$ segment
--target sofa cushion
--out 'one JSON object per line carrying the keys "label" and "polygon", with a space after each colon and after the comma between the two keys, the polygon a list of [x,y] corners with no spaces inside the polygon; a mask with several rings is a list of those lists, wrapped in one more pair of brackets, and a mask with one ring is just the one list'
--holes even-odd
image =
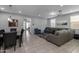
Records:
{"label": "sofa cushion", "polygon": [[41,34],[41,30],[37,28],[34,29],[34,34]]}
{"label": "sofa cushion", "polygon": [[56,29],[54,28],[46,27],[44,31],[44,33],[50,33],[54,34]]}
{"label": "sofa cushion", "polygon": [[59,30],[61,31],[56,31],[55,35],[51,34],[52,35],[48,35],[47,40],[48,41],[57,45],[58,46],[60,46],[73,39],[72,35],[74,35],[70,32],[72,31],[66,30]]}

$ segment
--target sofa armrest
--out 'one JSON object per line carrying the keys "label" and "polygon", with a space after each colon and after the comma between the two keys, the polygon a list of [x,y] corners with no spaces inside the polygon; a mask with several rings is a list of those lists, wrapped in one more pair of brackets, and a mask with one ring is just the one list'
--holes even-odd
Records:
{"label": "sofa armrest", "polygon": [[60,37],[52,34],[48,34],[46,38],[47,40],[54,39],[58,39]]}

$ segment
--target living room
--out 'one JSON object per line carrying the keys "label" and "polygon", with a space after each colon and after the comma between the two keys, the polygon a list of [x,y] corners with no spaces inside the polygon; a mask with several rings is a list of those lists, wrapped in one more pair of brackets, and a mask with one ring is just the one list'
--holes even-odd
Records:
{"label": "living room", "polygon": [[52,59],[50,58],[57,59],[79,59],[79,27],[79,1],[77,0],[0,0],[0,58],[4,59],[8,58],[9,59]]}
{"label": "living room", "polygon": [[[11,33],[10,29],[17,30],[15,31],[19,34],[21,34],[21,29],[25,30],[24,31],[22,38],[23,42],[22,46],[20,47],[16,47],[16,50],[17,51],[12,50],[12,48],[10,49],[6,49],[6,53],[28,53],[26,52],[31,53],[44,53],[42,52],[47,53],[63,53],[61,52],[68,53],[72,53],[77,52],[75,53],[79,52],[78,50],[79,50],[78,46],[79,38],[79,32],[78,28],[79,29],[78,25],[79,19],[78,21],[79,15],[79,5],[62,5],[64,6],[58,5],[0,5],[0,30],[4,30],[6,34],[7,32]],[[4,32],[3,34],[3,42],[1,41],[1,48],[0,52],[2,53],[5,52],[3,48],[4,41],[5,37],[4,39]],[[1,34],[1,38],[2,40],[2,32]],[[19,44],[15,45],[17,46]],[[18,35],[17,36],[18,38]],[[67,49],[68,48],[70,49]]]}

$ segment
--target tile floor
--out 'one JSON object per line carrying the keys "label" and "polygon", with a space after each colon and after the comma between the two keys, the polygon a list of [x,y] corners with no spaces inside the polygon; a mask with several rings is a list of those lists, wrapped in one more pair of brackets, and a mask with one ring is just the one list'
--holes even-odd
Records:
{"label": "tile floor", "polygon": [[69,42],[65,44],[60,47],[57,46],[49,42],[48,42],[44,39],[32,34],[29,34],[28,30],[26,33],[26,35],[24,35],[23,39],[24,43],[23,41],[23,45],[20,49],[17,45],[16,51],[14,52],[13,48],[7,50],[6,52],[9,53],[78,53],[79,51],[79,40],[76,40],[74,39]]}

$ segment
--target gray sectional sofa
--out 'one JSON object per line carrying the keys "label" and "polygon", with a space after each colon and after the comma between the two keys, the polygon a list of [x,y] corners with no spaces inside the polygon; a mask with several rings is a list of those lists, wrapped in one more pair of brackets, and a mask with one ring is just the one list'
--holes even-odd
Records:
{"label": "gray sectional sofa", "polygon": [[74,35],[74,30],[73,30],[66,28],[53,28],[47,27],[44,31],[44,33],[40,34],[38,34],[38,36],[43,38],[52,43],[58,45],[56,46],[60,46],[73,39]]}
{"label": "gray sectional sofa", "polygon": [[58,46],[60,46],[73,39],[74,32],[71,30],[59,30],[61,31],[56,31],[54,35],[52,34],[48,34],[46,38],[46,40],[57,45]]}

